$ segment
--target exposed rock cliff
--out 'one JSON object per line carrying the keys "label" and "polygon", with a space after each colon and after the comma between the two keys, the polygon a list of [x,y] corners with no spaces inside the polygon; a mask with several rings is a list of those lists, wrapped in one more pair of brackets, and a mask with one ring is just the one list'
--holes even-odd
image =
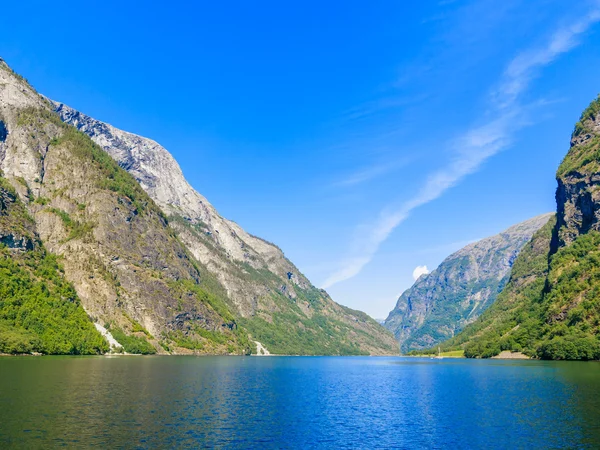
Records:
{"label": "exposed rock cliff", "polygon": [[470,323],[474,321],[495,301],[497,296],[507,282],[512,265],[523,246],[531,239],[532,235],[548,221],[553,214],[545,214],[516,225],[499,234],[469,245],[448,257],[431,273],[420,277],[413,286],[401,295],[395,308],[385,321],[385,326],[393,332],[403,351],[428,348],[452,337]]}

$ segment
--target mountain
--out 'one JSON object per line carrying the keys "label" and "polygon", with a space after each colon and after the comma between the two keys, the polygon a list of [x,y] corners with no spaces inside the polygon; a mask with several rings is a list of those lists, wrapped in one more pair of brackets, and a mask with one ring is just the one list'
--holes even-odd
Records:
{"label": "mountain", "polygon": [[534,235],[516,261],[508,284],[495,303],[475,322],[464,329],[462,333],[443,344],[444,348],[464,348],[466,357],[491,357],[504,350],[524,353],[530,356],[548,359],[600,359],[600,189],[600,96],[583,113],[572,134],[570,149],[557,171],[556,218]]}
{"label": "mountain", "polygon": [[471,244],[449,256],[431,273],[420,276],[413,285],[400,296],[395,307],[390,313],[384,324],[393,333],[400,344],[402,352],[429,348],[457,334],[468,324],[474,321],[493,303],[507,281],[514,261],[524,245],[531,239],[532,235],[548,221],[553,214],[545,214],[513,226],[499,234]]}
{"label": "mountain", "polygon": [[[178,165],[169,153],[155,142],[114,128],[37,94],[26,81],[0,60],[0,166],[5,178],[35,225],[35,232],[46,251],[60,262],[65,283],[72,286],[82,307],[100,331],[114,344],[113,337],[127,352],[238,354],[257,350],[249,338],[259,341],[272,353],[315,354],[387,354],[397,352],[391,335],[367,315],[338,305],[323,291],[316,289],[274,245],[248,234],[236,224],[221,218],[212,206],[187,183]],[[9,229],[0,228],[0,236],[8,243],[21,238]],[[3,250],[7,260],[16,260],[18,250],[4,244]]]}
{"label": "mountain", "polygon": [[[3,131],[0,152],[0,170],[25,210],[20,224],[2,227],[4,257],[8,263],[18,261],[24,248],[14,244],[22,241],[21,226],[31,216],[32,230],[51,257],[56,259],[64,271],[64,282],[73,286],[82,307],[100,330],[109,329],[125,351],[135,353],[196,350],[208,353],[247,353],[250,349],[247,333],[239,327],[224,300],[224,293],[206,269],[197,263],[179,240],[161,210],[132,177],[86,136],[62,122],[52,110],[52,106],[0,60],[0,119]],[[6,324],[11,317],[6,305],[15,300],[9,295],[1,310]],[[3,274],[2,283],[12,283],[19,274]],[[41,274],[35,278],[48,288],[50,275]],[[22,309],[23,314],[37,315],[34,310]],[[62,301],[76,301],[68,296],[60,296]],[[26,325],[30,319],[23,318]]]}

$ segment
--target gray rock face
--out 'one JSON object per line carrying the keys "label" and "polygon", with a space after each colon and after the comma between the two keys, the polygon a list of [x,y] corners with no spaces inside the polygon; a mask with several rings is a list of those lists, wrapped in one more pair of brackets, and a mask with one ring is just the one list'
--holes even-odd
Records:
{"label": "gray rock face", "polygon": [[535,232],[548,222],[553,214],[545,214],[514,226],[499,234],[469,245],[446,258],[431,274],[421,276],[412,287],[401,295],[394,309],[385,321],[385,326],[393,332],[400,345],[403,352],[431,347],[452,337],[475,319],[492,304],[508,280],[512,265],[523,246],[529,241]]}
{"label": "gray rock face", "polygon": [[172,225],[180,230],[180,236],[197,259],[211,268],[228,290],[242,315],[250,315],[255,312],[256,304],[249,299],[265,294],[262,287],[248,295],[248,288],[240,289],[238,278],[228,277],[226,268],[233,261],[247,264],[256,269],[266,268],[282,279],[281,289],[292,298],[296,298],[295,285],[305,289],[311,285],[276,246],[249,234],[236,224],[220,216],[212,205],[187,182],[178,164],[169,152],[155,141],[126,132],[90,117],[63,104],[54,102],[56,111],[63,121],[72,125],[89,136],[118,162],[120,166],[132,174],[144,189],[168,216],[184,219],[181,221],[173,221]]}
{"label": "gray rock face", "polygon": [[[553,252],[560,247],[569,245],[580,235],[592,231],[600,231],[600,166],[596,155],[600,146],[600,113],[597,111],[593,113],[585,114],[580,122],[581,131],[575,130],[571,138],[570,149],[557,174],[557,181],[558,185],[556,193],[557,209],[557,233],[553,243]],[[588,109],[593,112],[596,104],[596,110],[600,109],[600,97]]]}
{"label": "gray rock face", "polygon": [[36,245],[33,228],[30,217],[26,217],[18,227],[8,226],[10,221],[9,212],[14,209],[17,202],[17,194],[11,190],[7,189],[0,184],[0,244],[14,250],[21,250],[25,251],[34,249]]}

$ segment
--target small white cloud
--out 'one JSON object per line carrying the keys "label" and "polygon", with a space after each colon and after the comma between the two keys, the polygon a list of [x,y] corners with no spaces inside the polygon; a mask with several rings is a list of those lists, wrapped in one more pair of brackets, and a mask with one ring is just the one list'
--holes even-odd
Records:
{"label": "small white cloud", "polygon": [[414,269],[412,274],[413,278],[415,281],[421,277],[422,275],[426,275],[430,273],[426,265],[422,265],[424,266],[418,266]]}

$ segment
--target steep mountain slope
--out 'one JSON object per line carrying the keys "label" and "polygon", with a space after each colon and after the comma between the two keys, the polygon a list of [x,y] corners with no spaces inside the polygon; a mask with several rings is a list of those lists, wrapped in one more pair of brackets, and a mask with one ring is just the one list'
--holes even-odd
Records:
{"label": "steep mountain slope", "polygon": [[547,227],[535,235],[528,247],[518,258],[509,283],[494,306],[477,321],[452,340],[443,345],[447,348],[463,347],[468,357],[490,357],[503,350],[522,351],[528,355],[551,359],[600,359],[600,195],[598,187],[600,179],[600,96],[583,113],[573,132],[570,150],[557,171],[557,224],[551,229]]}
{"label": "steep mountain slope", "polygon": [[246,233],[237,225],[220,217],[209,203],[189,186],[172,156],[155,142],[124,132],[51,102],[38,94],[0,59],[0,168],[33,219],[40,239],[47,250],[61,259],[66,279],[73,284],[84,308],[98,327],[106,326],[127,352],[150,352],[245,353],[256,346],[248,341],[248,332],[272,353],[317,354],[397,354],[397,347],[391,335],[367,315],[335,304],[324,291],[316,289],[274,245]]}
{"label": "steep mountain slope", "polygon": [[244,353],[250,349],[246,334],[239,329],[220,294],[219,285],[191,256],[175,236],[162,212],[130,175],[121,168],[85,135],[60,121],[50,105],[0,59],[0,120],[3,130],[0,151],[0,168],[33,219],[37,233],[45,248],[61,260],[66,279],[73,284],[85,310],[97,324],[109,327],[124,348],[147,353],[169,349],[181,352],[191,349],[207,353]]}
{"label": "steep mountain slope", "polygon": [[6,179],[0,176],[0,353],[23,353],[36,352],[50,354],[93,354],[102,353],[108,350],[108,345],[97,331],[83,309],[74,289],[65,279],[61,268],[54,257],[45,250],[36,232],[35,222],[19,199],[15,190]]}
{"label": "steep mountain slope", "polygon": [[177,163],[168,151],[152,140],[123,131],[85,115],[63,104],[54,102],[55,110],[65,122],[72,125],[89,136],[118,162],[120,166],[130,172],[164,212],[177,235],[198,261],[205,265],[226,289],[229,305],[241,324],[272,353],[299,354],[397,354],[397,346],[390,334],[366,314],[346,308],[333,302],[326,292],[315,288],[275,245],[247,233],[237,224],[221,217],[210,203],[190,186]]}
{"label": "steep mountain slope", "polygon": [[531,239],[532,235],[550,219],[551,214],[546,214],[529,220],[514,226],[499,234],[469,245],[449,256],[431,273],[420,277],[413,286],[401,295],[385,322],[385,326],[392,331],[399,342],[403,352],[431,347],[453,336],[478,317],[495,301],[498,294],[507,282],[512,264],[524,245]]}

